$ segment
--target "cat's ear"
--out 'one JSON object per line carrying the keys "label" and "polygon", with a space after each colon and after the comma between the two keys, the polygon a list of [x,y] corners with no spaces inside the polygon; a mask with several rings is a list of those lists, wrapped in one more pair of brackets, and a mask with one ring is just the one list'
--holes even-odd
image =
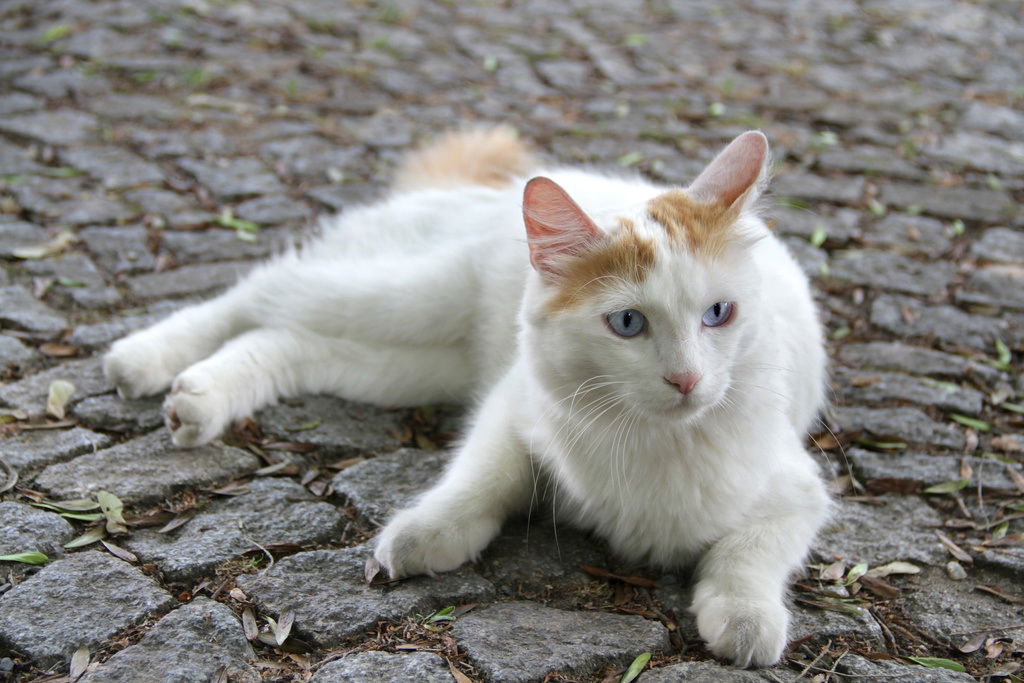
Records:
{"label": "cat's ear", "polygon": [[542,275],[551,277],[559,275],[560,267],[566,258],[581,254],[601,238],[603,234],[572,198],[556,183],[545,177],[535,177],[525,185],[523,200],[523,213],[530,251],[531,264]]}
{"label": "cat's ear", "polygon": [[764,134],[759,131],[748,131],[735,138],[701,173],[688,189],[689,193],[700,201],[720,204],[741,209],[744,204],[754,200],[760,191],[768,159],[768,142]]}

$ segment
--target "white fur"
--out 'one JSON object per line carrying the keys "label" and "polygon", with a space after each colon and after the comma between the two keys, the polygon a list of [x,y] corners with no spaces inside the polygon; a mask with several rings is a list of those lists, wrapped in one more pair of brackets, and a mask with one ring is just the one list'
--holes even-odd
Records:
{"label": "white fur", "polygon": [[[531,269],[521,213],[522,183],[506,189],[471,187],[405,193],[332,219],[313,244],[261,267],[223,296],[182,312],[114,344],[104,366],[124,396],[152,395],[174,385],[166,405],[175,443],[195,446],[216,437],[230,422],[282,397],[318,391],[389,406],[480,398],[472,426],[442,480],[382,530],[374,554],[393,576],[451,570],[482,552],[508,516],[530,506],[540,472],[550,478],[549,501],[581,526],[595,530],[623,557],[669,567],[699,561],[693,610],[712,651],[741,665],[776,663],[787,640],[784,590],[826,514],[827,495],[801,440],[822,403],[825,362],[822,341],[806,279],[785,249],[756,216],[745,210],[740,221],[749,238],[710,264],[668,244],[644,206],[665,188],[576,171],[548,172],[604,232],[615,231],[618,217],[628,218],[658,245],[655,265],[641,286],[623,281],[566,313],[545,312],[552,286]],[[649,319],[649,333],[633,339],[618,338],[604,324],[606,314],[626,308],[641,309]],[[702,328],[701,313],[717,301],[736,301],[735,321],[722,328]],[[680,371],[703,377],[686,399],[662,378]]]}

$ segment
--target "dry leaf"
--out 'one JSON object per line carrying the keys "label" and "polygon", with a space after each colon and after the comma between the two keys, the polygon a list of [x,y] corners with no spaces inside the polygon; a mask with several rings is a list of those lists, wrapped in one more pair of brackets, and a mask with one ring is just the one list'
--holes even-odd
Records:
{"label": "dry leaf", "polygon": [[72,243],[77,239],[75,233],[69,230],[64,230],[52,239],[45,243],[38,245],[14,249],[11,253],[14,256],[21,259],[34,260],[43,259],[59,253]]}
{"label": "dry leaf", "polygon": [[845,561],[839,560],[822,569],[819,575],[820,579],[828,581],[839,581],[845,575],[846,567]]}
{"label": "dry leaf", "polygon": [[101,544],[110,552],[117,557],[128,562],[138,562],[138,558],[133,553],[105,540],[101,540]]}
{"label": "dry leaf", "polygon": [[817,436],[813,436],[812,439],[816,447],[822,450],[831,450],[838,447],[839,443],[835,436],[830,433],[826,433]]}
{"label": "dry leaf", "polygon": [[940,541],[946,548],[954,558],[966,564],[973,565],[973,558],[949,538],[940,532],[935,532]]}
{"label": "dry leaf", "polygon": [[900,592],[899,589],[893,586],[881,578],[865,574],[859,577],[858,582],[866,589],[878,596],[884,599],[891,599],[899,596]]}
{"label": "dry leaf", "polygon": [[454,666],[450,660],[448,663],[450,671],[453,677],[457,683],[473,683],[472,679],[467,676],[454,667]]}
{"label": "dry leaf", "polygon": [[968,480],[972,479],[973,475],[973,468],[967,459],[962,457],[960,465],[960,479],[964,480]]}
{"label": "dry leaf", "polygon": [[193,513],[182,513],[177,515],[156,531],[162,534],[168,533],[182,526],[192,519],[194,515]]}
{"label": "dry leaf", "polygon": [[256,639],[259,635],[259,630],[252,610],[250,607],[246,607],[242,613],[242,621],[244,633],[247,640],[252,641]]}
{"label": "dry leaf", "polygon": [[1006,463],[1006,469],[1007,473],[1019,491],[1024,492],[1024,475],[1017,471],[1016,466]]}
{"label": "dry leaf", "polygon": [[69,357],[76,356],[79,352],[78,348],[69,344],[51,342],[47,342],[39,345],[39,351],[46,355],[54,357]]}
{"label": "dry leaf", "polygon": [[70,663],[69,676],[73,682],[84,674],[90,662],[90,655],[88,647],[82,646],[77,649],[73,655]]}
{"label": "dry leaf", "polygon": [[382,570],[384,568],[374,556],[370,555],[367,559],[364,568],[364,576],[366,584],[372,584],[374,580]]}
{"label": "dry leaf", "polygon": [[852,378],[851,383],[852,387],[865,387],[876,383],[881,380],[881,376],[872,376],[866,377],[859,376]]}
{"label": "dry leaf", "polygon": [[612,573],[604,569],[580,563],[579,568],[584,572],[597,577],[604,578],[615,579],[634,586],[649,588],[653,588],[657,587],[657,583],[653,580],[645,577],[633,576],[623,576]]}
{"label": "dry leaf", "polygon": [[294,611],[288,611],[280,617],[276,624],[272,624],[275,637],[278,646],[283,645],[289,636],[293,625],[295,616]]}
{"label": "dry leaf", "polygon": [[918,574],[922,570],[917,566],[908,562],[900,561],[895,561],[884,565],[870,569],[866,574],[875,577],[883,577],[895,574]]}
{"label": "dry leaf", "polygon": [[1011,435],[1003,435],[992,438],[989,442],[989,447],[1008,453],[1012,453],[1021,451],[1021,443]]}
{"label": "dry leaf", "polygon": [[75,386],[71,382],[64,380],[55,380],[50,383],[46,409],[47,414],[62,420],[65,416],[65,409],[67,404],[75,390]]}
{"label": "dry leaf", "polygon": [[106,526],[107,531],[111,534],[124,533],[128,531],[125,520],[123,516],[123,502],[115,495],[106,491],[100,491],[96,493],[96,498],[107,521]]}
{"label": "dry leaf", "polygon": [[974,588],[979,591],[988,593],[1012,604],[1024,605],[1024,598],[1008,594],[997,588],[985,585],[976,585]]}
{"label": "dry leaf", "polygon": [[963,653],[969,654],[974,652],[981,648],[987,637],[988,633],[982,633],[974,636],[964,643],[958,650]]}

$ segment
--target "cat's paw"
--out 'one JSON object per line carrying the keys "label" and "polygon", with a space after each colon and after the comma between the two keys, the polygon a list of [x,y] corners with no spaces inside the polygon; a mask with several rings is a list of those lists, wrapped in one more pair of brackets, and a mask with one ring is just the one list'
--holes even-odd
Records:
{"label": "cat's paw", "polygon": [[221,434],[228,425],[230,418],[228,407],[228,397],[216,388],[208,375],[204,372],[190,368],[176,378],[171,391],[164,403],[165,423],[171,433],[173,442],[181,447],[194,447],[208,443]]}
{"label": "cat's paw", "polygon": [[712,652],[740,667],[768,667],[778,662],[786,645],[789,616],[785,607],[780,601],[717,594],[697,598],[691,610],[696,614],[698,630]]}
{"label": "cat's paw", "polygon": [[374,556],[393,578],[450,571],[477,557],[499,530],[501,522],[483,517],[458,517],[449,510],[426,511],[419,506],[401,511],[384,527],[377,540]]}
{"label": "cat's paw", "polygon": [[141,335],[133,335],[116,342],[105,356],[103,362],[104,374],[116,387],[120,397],[131,399],[158,394],[168,388],[174,378],[174,374],[166,367],[151,341]]}

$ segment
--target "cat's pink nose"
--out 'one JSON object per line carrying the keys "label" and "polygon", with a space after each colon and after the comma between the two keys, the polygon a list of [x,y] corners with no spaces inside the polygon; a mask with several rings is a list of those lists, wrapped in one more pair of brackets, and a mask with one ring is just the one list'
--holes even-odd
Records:
{"label": "cat's pink nose", "polygon": [[664,378],[666,382],[675,386],[679,392],[685,395],[689,394],[700,380],[702,376],[694,373],[678,373]]}

